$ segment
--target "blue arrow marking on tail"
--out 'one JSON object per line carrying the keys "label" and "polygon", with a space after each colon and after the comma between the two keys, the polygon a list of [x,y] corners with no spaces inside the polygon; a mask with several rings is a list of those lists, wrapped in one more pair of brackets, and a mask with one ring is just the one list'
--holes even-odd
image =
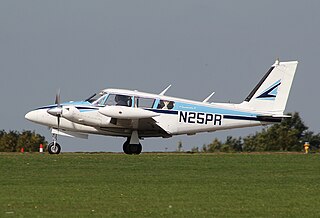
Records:
{"label": "blue arrow marking on tail", "polygon": [[264,100],[274,100],[276,98],[278,91],[278,87],[280,86],[281,82],[281,80],[279,80],[276,82],[268,88],[257,97],[256,98]]}

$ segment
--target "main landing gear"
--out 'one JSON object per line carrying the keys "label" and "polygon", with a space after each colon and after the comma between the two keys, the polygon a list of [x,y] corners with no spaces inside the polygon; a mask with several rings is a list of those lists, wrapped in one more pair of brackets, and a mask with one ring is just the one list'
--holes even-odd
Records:
{"label": "main landing gear", "polygon": [[[125,154],[140,154],[142,150],[142,145],[140,144],[138,135],[137,131],[133,131],[130,138],[129,136],[126,141],[123,145],[123,150]],[[52,136],[53,140],[48,146],[48,150],[49,154],[59,154],[61,150],[61,146],[57,143],[57,134],[53,134]]]}
{"label": "main landing gear", "polygon": [[53,140],[53,142],[51,142],[48,146],[48,150],[49,154],[59,154],[61,150],[61,146],[57,143],[57,134],[53,134],[52,136]]}
{"label": "main landing gear", "polygon": [[142,146],[139,142],[138,134],[137,131],[133,131],[131,137],[128,137],[126,142],[123,145],[123,150],[125,154],[140,154],[142,150]]}
{"label": "main landing gear", "polygon": [[142,146],[139,142],[139,144],[130,144],[130,138],[128,138],[126,142],[123,145],[123,150],[125,154],[140,154],[142,150]]}

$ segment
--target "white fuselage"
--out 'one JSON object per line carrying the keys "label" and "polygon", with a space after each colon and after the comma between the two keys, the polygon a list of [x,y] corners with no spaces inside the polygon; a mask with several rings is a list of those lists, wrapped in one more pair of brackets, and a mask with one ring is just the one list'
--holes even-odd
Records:
{"label": "white fuselage", "polygon": [[[259,114],[249,110],[241,110],[232,104],[225,104],[223,105],[198,102],[189,100],[145,93],[134,91],[110,89],[105,91],[105,95],[100,98],[107,98],[113,95],[122,95],[129,96],[130,106],[105,105],[98,103],[99,99],[93,103],[85,102],[71,102],[62,104],[62,114],[59,127],[62,131],[77,132],[85,134],[98,134],[105,135],[129,137],[133,130],[138,130],[140,137],[169,137],[173,135],[188,134],[194,134],[200,132],[209,132],[226,129],[256,126],[268,123],[268,120],[263,122],[258,118]],[[57,117],[48,113],[48,109],[56,107],[56,105],[52,105],[37,109],[28,113],[26,118],[39,124],[47,126],[54,129],[58,128],[57,123]],[[151,100],[152,104],[139,107],[138,101],[143,101]],[[169,103],[172,106],[168,107]]]}

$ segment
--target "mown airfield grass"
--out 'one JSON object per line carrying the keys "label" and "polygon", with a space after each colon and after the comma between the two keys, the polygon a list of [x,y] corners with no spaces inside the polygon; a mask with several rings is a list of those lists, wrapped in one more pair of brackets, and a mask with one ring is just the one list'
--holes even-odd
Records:
{"label": "mown airfield grass", "polygon": [[320,154],[309,155],[284,153],[260,154],[154,154],[144,153],[138,156],[130,156],[122,154],[96,153],[63,153],[59,155],[53,155],[33,153],[1,153],[0,158],[1,173],[0,182],[0,217],[86,217],[90,216],[113,217],[222,217],[320,217]]}

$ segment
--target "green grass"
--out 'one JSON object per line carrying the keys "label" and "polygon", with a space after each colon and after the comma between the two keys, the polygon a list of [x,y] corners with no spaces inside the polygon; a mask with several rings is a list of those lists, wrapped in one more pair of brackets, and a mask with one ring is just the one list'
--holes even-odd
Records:
{"label": "green grass", "polygon": [[119,154],[98,154],[66,153],[58,155],[38,154],[17,154],[5,153],[0,155],[0,217],[86,217],[90,216],[107,217],[195,217],[320,217],[320,157],[317,153],[312,155],[294,154],[195,154],[144,154],[137,156],[131,156]]}

